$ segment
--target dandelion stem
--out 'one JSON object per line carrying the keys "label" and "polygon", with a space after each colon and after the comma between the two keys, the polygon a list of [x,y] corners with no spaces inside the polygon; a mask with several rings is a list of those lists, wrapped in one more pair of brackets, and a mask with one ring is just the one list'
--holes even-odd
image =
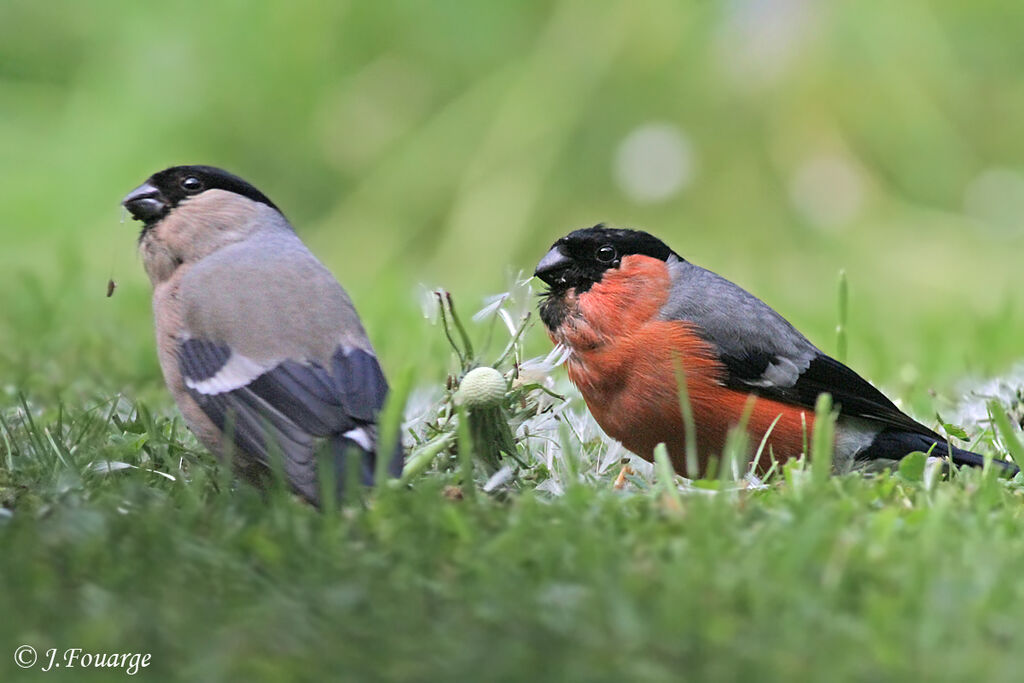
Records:
{"label": "dandelion stem", "polygon": [[[438,289],[435,293],[439,303],[439,310],[442,322],[442,327],[450,344],[455,351],[460,361],[460,367],[466,368],[467,364],[466,357],[461,349],[455,341],[453,337],[449,326],[448,317],[445,311],[446,307],[445,293]],[[450,304],[450,295],[447,300]]]}
{"label": "dandelion stem", "polygon": [[470,338],[463,325],[454,307],[452,298],[450,292],[445,292],[445,296],[452,321],[464,345],[466,357],[471,360],[474,358],[474,352]]}

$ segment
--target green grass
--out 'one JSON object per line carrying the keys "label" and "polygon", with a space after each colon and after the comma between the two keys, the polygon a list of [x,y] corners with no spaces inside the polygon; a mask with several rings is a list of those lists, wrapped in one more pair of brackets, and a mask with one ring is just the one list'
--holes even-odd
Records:
{"label": "green grass", "polygon": [[[449,391],[409,426],[415,460],[434,442],[444,447],[402,485],[393,481],[338,509],[317,512],[277,486],[264,494],[234,483],[182,426],[173,410],[119,398],[99,398],[72,405],[10,396],[0,427],[3,462],[0,573],[7,588],[0,596],[2,613],[18,616],[0,625],[0,642],[38,648],[151,653],[148,680],[439,680],[649,680],[708,679],[781,680],[1015,679],[1024,633],[1017,625],[1024,601],[1018,577],[1024,568],[1024,481],[999,479],[994,470],[955,472],[945,479],[921,457],[908,459],[898,472],[828,478],[824,469],[791,462],[764,487],[747,488],[729,479],[697,481],[679,490],[664,461],[657,474],[640,473],[620,492],[610,486],[618,467],[582,412],[565,406],[533,383],[512,392],[503,413],[514,427],[530,426],[532,437],[518,439],[518,456],[525,461],[487,494],[482,486],[494,469],[469,455],[465,434],[453,441]],[[448,311],[451,336],[462,353],[461,368],[487,357],[487,322],[466,326],[477,351],[470,352]],[[108,671],[78,669],[74,680],[110,680]],[[5,657],[0,664],[5,681],[26,674]],[[827,458],[827,429],[812,445]],[[489,346],[501,349],[504,335],[497,333]],[[563,421],[543,425],[552,409]],[[1019,434],[1019,426],[1006,424],[1004,434]]]}
{"label": "green grass", "polygon": [[[384,487],[368,504],[323,515],[283,494],[264,500],[251,489],[225,490],[212,464],[168,420],[108,421],[100,411],[90,415],[39,416],[35,433],[56,435],[56,448],[44,442],[16,455],[7,486],[19,492],[13,514],[2,523],[0,606],[9,617],[0,629],[6,643],[153,653],[147,680],[435,679],[652,680],[702,679],[1015,680],[1024,639],[1018,620],[1024,604],[1019,577],[1024,568],[1024,487],[979,471],[962,472],[948,481],[901,474],[814,480],[809,470],[793,469],[785,482],[768,489],[685,495],[673,504],[656,490],[623,494],[604,486],[571,483],[561,498],[528,491],[503,499],[446,495],[457,474],[424,476],[409,491]],[[180,456],[190,463],[191,480],[172,482],[144,470],[91,475],[85,465],[99,452],[176,471]],[[74,680],[110,680],[100,672],[79,672]],[[0,666],[6,681],[18,673],[8,660]]]}
{"label": "green grass", "polygon": [[[1021,4],[908,1],[896,4],[765,2],[602,4],[557,0],[514,2],[235,3],[0,2],[0,570],[0,679],[109,680],[111,671],[23,672],[12,661],[17,645],[153,653],[146,680],[506,679],[1016,680],[1023,637],[1022,483],[971,470],[939,479],[916,458],[895,473],[824,478],[807,467],[778,472],[767,488],[737,491],[735,482],[703,481],[681,487],[642,469],[623,492],[611,489],[618,459],[574,402],[559,423],[548,418],[558,405],[534,386],[505,407],[527,465],[497,477],[465,455],[443,386],[467,369],[419,308],[420,284],[450,288],[480,360],[495,361],[509,338],[468,320],[484,296],[509,289],[509,270],[529,272],[551,242],[571,229],[603,221],[650,230],[685,256],[749,288],[929,424],[959,422],[982,452],[1021,455],[1021,340],[1024,336],[1019,189],[1023,154]],[[135,225],[120,222],[119,199],[152,172],[173,163],[227,166],[267,192],[351,293],[391,379],[409,378],[420,416],[408,486],[383,488],[340,510],[319,514],[277,490],[266,497],[234,483],[182,426],[156,364],[147,281],[134,253]],[[678,126],[694,150],[692,183],[659,202],[634,201],[615,177],[618,147],[635,129],[653,121]],[[837,159],[860,183],[852,212],[829,215],[844,185],[815,185],[814,161]],[[995,439],[981,398],[964,390],[986,377],[1006,377]],[[523,336],[520,359],[546,354],[551,345],[533,326]],[[554,370],[550,391],[568,392],[563,370]],[[837,314],[837,272],[849,283]],[[120,282],[114,297],[105,298],[108,277]],[[104,462],[135,466],[106,472]]]}

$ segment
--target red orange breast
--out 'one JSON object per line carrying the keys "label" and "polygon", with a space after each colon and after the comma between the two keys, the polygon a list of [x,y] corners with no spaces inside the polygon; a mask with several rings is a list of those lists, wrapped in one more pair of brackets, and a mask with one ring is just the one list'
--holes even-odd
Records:
{"label": "red orange breast", "polygon": [[[722,383],[727,369],[717,360],[714,348],[700,337],[689,322],[657,318],[668,296],[671,278],[663,261],[643,256],[627,256],[619,269],[609,270],[602,280],[573,300],[573,313],[552,337],[574,349],[568,364],[569,376],[581,392],[595,419],[610,436],[622,442],[625,447],[649,460],[657,443],[665,442],[676,469],[686,475],[684,432],[676,380],[676,364],[682,364],[695,423],[702,470],[710,456],[720,454],[730,427],[740,422],[749,394],[725,388]],[[805,429],[812,428],[813,414],[793,406],[761,398],[755,401],[747,429],[755,445],[780,415],[768,443],[778,459],[798,456],[803,450]],[[764,462],[770,462],[766,448]]]}

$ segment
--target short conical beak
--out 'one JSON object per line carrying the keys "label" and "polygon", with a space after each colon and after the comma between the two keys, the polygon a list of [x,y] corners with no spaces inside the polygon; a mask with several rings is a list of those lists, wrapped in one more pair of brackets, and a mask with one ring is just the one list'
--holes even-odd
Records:
{"label": "short conical beak", "polygon": [[559,247],[555,246],[543,257],[536,267],[534,275],[549,285],[553,285],[558,282],[560,273],[568,268],[571,264],[571,259],[560,251]]}
{"label": "short conical beak", "polygon": [[149,224],[154,222],[167,213],[168,204],[158,189],[147,182],[141,185],[128,194],[122,201],[122,205],[132,214],[133,218]]}

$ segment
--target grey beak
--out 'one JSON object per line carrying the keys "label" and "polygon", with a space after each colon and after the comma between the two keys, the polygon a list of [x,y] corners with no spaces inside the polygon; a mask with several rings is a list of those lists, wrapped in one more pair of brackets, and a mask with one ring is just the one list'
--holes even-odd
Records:
{"label": "grey beak", "polygon": [[122,205],[131,213],[134,219],[150,224],[154,222],[167,213],[168,204],[158,189],[147,182],[141,185],[128,194],[122,201]]}
{"label": "grey beak", "polygon": [[561,252],[558,246],[555,246],[543,257],[536,267],[534,275],[549,285],[554,285],[559,279],[559,273],[563,271],[571,265],[571,259]]}

